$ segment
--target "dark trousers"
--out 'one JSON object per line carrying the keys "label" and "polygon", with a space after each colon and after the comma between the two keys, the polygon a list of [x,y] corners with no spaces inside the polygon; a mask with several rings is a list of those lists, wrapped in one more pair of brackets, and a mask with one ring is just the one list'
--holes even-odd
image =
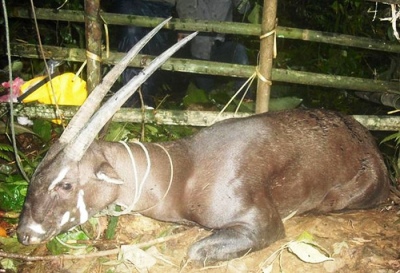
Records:
{"label": "dark trousers", "polygon": [[[246,48],[242,45],[236,42],[230,41],[222,42],[216,41],[215,45],[212,48],[211,57],[210,61],[214,61],[218,62],[238,64],[248,65],[249,63],[248,57],[246,52]],[[209,92],[214,88],[215,82],[215,76],[209,75],[197,75],[194,80],[197,87],[206,91]],[[245,80],[243,79],[239,79],[235,81],[235,90],[237,90],[244,84]]]}
{"label": "dark trousers", "polygon": [[[154,2],[139,0],[115,0],[113,4],[113,12],[125,14],[138,15],[154,17],[162,17],[166,18],[172,15],[172,6],[170,6],[161,2]],[[151,31],[151,28],[138,27],[134,26],[125,26],[120,28],[120,31],[118,37],[118,51],[123,52],[127,52],[141,39],[149,32]],[[158,55],[165,51],[171,45],[176,41],[176,35],[173,31],[167,30],[162,30],[157,33],[141,51],[141,54]],[[157,71],[140,87],[143,99],[145,105],[154,106],[154,96],[162,84],[164,76],[159,72]],[[122,84],[124,85],[128,82],[142,70],[141,68],[133,68],[129,67],[122,74]],[[138,91],[125,103],[125,106],[136,107],[141,107]]]}

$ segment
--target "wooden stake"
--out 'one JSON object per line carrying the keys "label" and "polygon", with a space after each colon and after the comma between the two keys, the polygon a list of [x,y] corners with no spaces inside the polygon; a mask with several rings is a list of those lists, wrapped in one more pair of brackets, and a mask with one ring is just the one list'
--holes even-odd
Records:
{"label": "wooden stake", "polygon": [[277,0],[264,0],[263,17],[261,29],[260,55],[259,58],[259,66],[257,70],[258,78],[257,96],[256,103],[256,113],[268,112],[269,99],[270,95],[271,85],[272,64],[274,56],[274,51],[276,32],[275,33],[276,25],[276,18]]}
{"label": "wooden stake", "polygon": [[86,46],[87,68],[87,89],[89,93],[100,83],[101,79],[101,55],[102,49],[101,45],[102,37],[102,25],[100,19],[99,13],[100,9],[100,0],[85,0],[85,26]]}

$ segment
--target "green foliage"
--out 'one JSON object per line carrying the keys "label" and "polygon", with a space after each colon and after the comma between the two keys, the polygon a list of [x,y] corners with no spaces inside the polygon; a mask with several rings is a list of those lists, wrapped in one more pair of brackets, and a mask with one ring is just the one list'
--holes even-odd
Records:
{"label": "green foliage", "polygon": [[15,264],[15,261],[11,259],[7,258],[2,258],[0,262],[1,267],[8,272],[17,272],[17,268]]}
{"label": "green foliage", "polygon": [[[292,0],[278,2],[278,11],[279,25],[283,26],[301,28],[383,39],[388,39],[388,26],[387,22],[372,21],[372,14],[366,13],[370,7],[374,7],[375,3],[359,0],[335,0],[327,1]],[[372,78],[375,71],[383,71],[387,65],[385,61],[389,56],[380,52],[362,50],[318,43],[312,43],[298,40],[278,39],[278,57],[274,62],[276,68],[280,68],[298,70],[329,74]],[[310,107],[320,107],[339,110],[346,113],[379,113],[381,108],[362,101],[354,96],[351,91],[308,86],[283,84],[290,90],[290,94],[278,88],[275,82],[271,95],[281,103],[287,104],[287,100],[281,101],[281,97],[294,98],[289,105],[298,105],[301,97],[305,106]],[[111,123],[104,140],[113,141],[123,140],[162,141],[171,140],[192,134],[195,129],[181,126],[165,126],[153,124],[145,124]],[[40,30],[45,44],[68,47],[72,46],[84,48],[84,24],[67,22],[39,21]],[[181,105],[172,105],[171,108],[188,107],[195,105],[201,105],[200,109],[213,110],[221,110],[233,95],[231,82],[210,93],[197,89],[194,85],[190,85]],[[24,169],[31,174],[50,144],[55,132],[61,129],[47,121],[35,120],[32,131],[40,137],[43,143],[35,157],[21,155],[24,162]],[[19,39],[32,43],[37,43],[37,39],[31,22],[24,19],[11,18],[10,22],[11,40]],[[11,164],[3,164],[0,168],[0,172],[7,176],[15,175],[16,168],[10,168],[13,158],[11,145],[5,143],[0,143],[0,159]],[[44,67],[42,60],[32,60],[19,62],[16,71],[32,76],[42,72]],[[247,46],[252,65],[256,64],[259,53],[259,37],[233,37]],[[261,11],[264,0],[250,0],[254,9],[248,14],[247,19],[253,23],[259,23]],[[55,1],[40,1],[35,3],[37,7],[50,8],[58,8],[66,1],[57,0]],[[78,0],[67,1],[63,9],[78,10],[83,10],[83,2]],[[250,102],[242,103],[241,111],[253,112],[254,104]],[[14,0],[10,0],[7,4],[14,7],[28,5],[28,3]],[[226,110],[234,111],[239,103],[239,95]],[[20,66],[30,70],[22,72]],[[0,180],[0,187],[4,180],[4,175]],[[72,67],[61,67],[66,70]],[[77,71],[76,66],[71,69]],[[74,66],[79,64],[69,64]]]}
{"label": "green foliage", "polygon": [[262,6],[257,3],[255,3],[253,8],[249,14],[247,18],[250,23],[255,24],[260,24],[262,21]]}
{"label": "green foliage", "polygon": [[389,156],[386,157],[387,161],[387,164],[392,173],[392,177],[393,177],[392,181],[397,181],[398,185],[393,185],[396,187],[400,187],[400,183],[399,183],[397,178],[399,178],[400,176],[400,131],[391,134],[387,136],[381,141],[381,145],[384,144],[389,146],[393,152],[393,155]]}
{"label": "green foliage", "polygon": [[[145,142],[163,141],[167,141],[183,137],[192,134],[194,129],[190,127],[186,126],[174,126],[151,124],[146,124],[118,123],[110,123],[105,136],[103,140],[110,141],[137,141],[139,140]],[[142,140],[142,134],[145,137]]]}
{"label": "green foliage", "polygon": [[36,119],[34,122],[32,130],[45,142],[47,142],[51,139],[52,135],[52,126],[50,122],[46,120]]}
{"label": "green foliage", "polygon": [[[31,129],[25,126],[20,125],[18,124],[14,124],[14,131],[16,135],[27,133],[31,134],[35,134]],[[11,129],[10,131],[9,125],[2,121],[0,121],[0,134],[11,134]]]}
{"label": "green foliage", "polygon": [[118,216],[110,216],[108,222],[107,228],[105,232],[105,239],[113,239],[116,233],[116,230],[118,222]]}
{"label": "green foliage", "polygon": [[[225,111],[230,112],[235,112],[240,104],[239,111],[244,112],[255,112],[255,102],[251,100],[245,100],[241,101],[242,96],[243,92],[239,94],[231,101],[231,99],[234,94],[232,90],[232,82],[221,86],[217,89],[209,93],[197,88],[192,83],[189,87],[187,94],[183,100],[183,105],[188,108],[193,107],[193,105],[200,105],[205,108],[212,108],[218,110],[222,110],[230,100],[230,104],[226,107]],[[301,104],[302,100],[294,96],[284,96],[276,98],[271,98],[270,100],[269,107],[270,111],[275,111],[287,109],[292,109],[297,107]]]}
{"label": "green foliage", "polygon": [[[4,142],[0,142],[0,160],[2,160],[2,164],[0,166],[0,210],[9,211],[20,211],[26,195],[28,183],[19,172],[17,166],[16,168],[14,149],[12,145]],[[36,119],[32,128],[17,125],[16,132],[25,139],[27,138],[28,145],[35,149],[34,153],[27,153],[31,150],[23,151],[26,147],[19,147],[18,154],[23,168],[28,177],[32,176],[35,169],[42,159],[42,156],[49,146],[51,138],[58,127],[53,128],[52,122]],[[8,141],[8,137],[3,139]],[[21,146],[17,140],[18,146]]]}
{"label": "green foliage", "polygon": [[[182,103],[185,108],[198,107],[201,109],[207,109],[222,110],[224,106],[228,103],[233,95],[233,82],[230,82],[227,84],[217,86],[217,88],[211,92],[207,92],[203,90],[198,88],[192,83],[189,85],[186,96],[183,99],[183,103]],[[240,111],[247,112],[254,112],[254,102],[244,102],[240,103],[243,92],[236,97],[226,109],[226,111],[235,111],[238,105],[240,105]]]}
{"label": "green foliage", "polygon": [[13,152],[14,149],[13,148],[11,145],[3,143],[0,143],[0,159],[2,159],[8,162],[12,161],[12,158],[10,156],[10,152]]}
{"label": "green foliage", "polygon": [[384,138],[381,142],[382,143],[388,142],[394,140],[397,146],[399,146],[400,144],[400,132],[395,132],[397,133],[394,133]]}
{"label": "green foliage", "polygon": [[48,250],[54,255],[59,255],[64,253],[73,252],[74,250],[78,250],[78,252],[87,250],[87,247],[84,245],[75,245],[77,244],[72,245],[75,241],[82,240],[87,240],[90,238],[82,231],[77,230],[73,230],[59,235],[57,237],[50,241],[46,244]]}
{"label": "green foliage", "polygon": [[191,83],[188,88],[186,95],[183,99],[183,104],[186,108],[187,107],[193,104],[212,104],[212,101],[204,90],[198,88],[192,83]]}
{"label": "green foliage", "polygon": [[0,174],[0,180],[4,182],[0,182],[0,210],[7,211],[20,211],[22,208],[23,202],[25,198],[27,191],[27,187],[28,183],[18,174],[7,176]]}
{"label": "green foliage", "polygon": [[[277,17],[279,26],[316,30],[327,32],[379,39],[384,41],[390,39],[386,29],[390,28],[388,22],[381,22],[377,19],[373,21],[374,14],[367,11],[375,9],[375,3],[361,0],[337,0],[323,1],[301,0],[292,0],[288,1],[278,1]],[[391,55],[393,54],[336,45],[289,39],[277,39],[278,47],[278,55],[274,62],[275,68],[305,71],[333,75],[340,75],[372,79],[389,68]],[[322,107],[354,114],[375,114],[380,113],[382,107],[371,103],[366,103],[352,95],[353,90],[340,90],[332,88],[324,88],[301,85],[294,85],[282,83],[294,91],[290,95],[302,98],[306,107]],[[259,42],[252,37],[240,37],[242,43],[248,47],[252,63],[258,62]],[[387,5],[379,5],[377,18],[383,17],[388,7]],[[272,95],[276,97],[284,96],[279,91],[274,91],[276,84],[274,82]],[[253,2],[263,5],[264,1],[258,0]]]}
{"label": "green foliage", "polygon": [[105,141],[117,141],[124,140],[122,141],[128,140],[134,138],[134,137],[133,133],[136,131],[134,127],[138,127],[136,126],[131,126],[127,123],[110,123],[106,134],[104,138]]}

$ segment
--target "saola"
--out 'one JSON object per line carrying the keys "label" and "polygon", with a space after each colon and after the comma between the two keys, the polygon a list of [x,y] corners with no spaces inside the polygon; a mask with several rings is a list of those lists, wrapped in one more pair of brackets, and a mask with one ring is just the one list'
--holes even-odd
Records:
{"label": "saola", "polygon": [[[117,143],[94,141],[95,136],[104,124],[144,80],[144,76],[155,70],[148,68],[125,86],[102,106],[98,112],[94,112],[114,78],[110,80],[108,74],[102,84],[90,96],[38,167],[31,181],[17,231],[19,241],[25,245],[43,242],[86,221],[92,216],[112,204],[117,204],[126,209],[122,212],[137,212],[159,220],[181,223],[194,223],[213,230],[213,234],[193,244],[188,251],[189,259],[205,262],[231,259],[266,246],[285,235],[282,218],[294,213],[336,211],[346,209],[360,209],[374,206],[387,199],[389,188],[388,172],[374,140],[367,130],[351,117],[328,111],[318,110],[296,110],[262,114],[240,119],[229,119],[202,130],[190,137],[163,143]],[[120,73],[129,62],[127,58],[114,68]],[[163,53],[160,60],[165,60],[169,54]]]}

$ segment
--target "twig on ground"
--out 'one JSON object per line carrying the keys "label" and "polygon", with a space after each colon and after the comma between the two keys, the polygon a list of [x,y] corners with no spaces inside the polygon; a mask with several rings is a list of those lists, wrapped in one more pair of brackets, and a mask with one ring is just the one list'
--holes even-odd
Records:
{"label": "twig on ground", "polygon": [[[65,260],[84,259],[98,257],[114,255],[118,255],[120,248],[115,249],[107,250],[90,253],[82,255],[73,255],[69,254],[45,256],[33,256],[22,254],[12,253],[8,253],[0,250],[0,257],[2,257],[27,261],[44,261],[61,259]],[[168,236],[162,237],[156,239],[140,243],[134,245],[140,248],[145,248],[172,240],[176,239],[184,235],[188,231],[185,231],[180,233]]]}

